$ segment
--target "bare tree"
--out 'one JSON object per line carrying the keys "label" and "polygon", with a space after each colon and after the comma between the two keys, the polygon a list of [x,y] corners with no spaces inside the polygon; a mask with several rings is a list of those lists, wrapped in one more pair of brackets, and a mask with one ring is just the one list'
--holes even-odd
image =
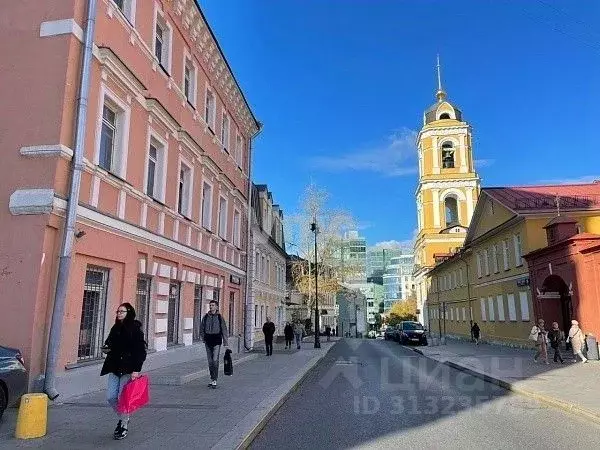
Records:
{"label": "bare tree", "polygon": [[295,214],[287,216],[285,221],[286,235],[296,249],[298,254],[304,261],[296,261],[292,267],[292,274],[294,287],[308,298],[307,306],[311,309],[314,305],[314,285],[315,281],[314,268],[315,255],[314,235],[309,225],[314,222],[317,224],[317,249],[318,285],[319,297],[329,294],[334,294],[338,292],[344,279],[362,270],[355,262],[351,262],[344,253],[344,234],[356,228],[356,221],[349,212],[342,210],[329,208],[328,203],[329,194],[312,183],[307,186],[301,199],[299,211]]}

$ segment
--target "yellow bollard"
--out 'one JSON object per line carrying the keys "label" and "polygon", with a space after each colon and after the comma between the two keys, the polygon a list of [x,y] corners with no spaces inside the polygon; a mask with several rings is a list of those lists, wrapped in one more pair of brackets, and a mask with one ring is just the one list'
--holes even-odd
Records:
{"label": "yellow bollard", "polygon": [[21,398],[18,414],[15,436],[18,439],[27,439],[38,438],[46,435],[47,429],[47,416],[48,398],[46,394],[40,393],[33,393],[29,394],[24,394]]}

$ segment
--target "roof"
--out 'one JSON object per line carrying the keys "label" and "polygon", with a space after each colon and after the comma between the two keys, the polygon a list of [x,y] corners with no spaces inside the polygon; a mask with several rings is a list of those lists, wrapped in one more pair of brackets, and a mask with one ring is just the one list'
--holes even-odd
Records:
{"label": "roof", "polygon": [[561,210],[587,210],[600,209],[600,182],[596,181],[592,183],[580,184],[566,184],[531,186],[501,187],[482,188],[488,195],[516,213],[524,213],[542,211],[557,210],[557,197]]}
{"label": "roof", "polygon": [[576,224],[577,220],[567,216],[558,216],[553,218],[550,222],[544,226],[544,228],[548,228],[554,225],[564,223],[572,224]]}

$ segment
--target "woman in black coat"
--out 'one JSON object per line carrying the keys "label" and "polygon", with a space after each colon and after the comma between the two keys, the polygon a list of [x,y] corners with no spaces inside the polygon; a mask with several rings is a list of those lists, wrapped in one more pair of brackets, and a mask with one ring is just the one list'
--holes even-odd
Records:
{"label": "woman in black coat", "polygon": [[101,376],[108,374],[107,400],[119,416],[119,421],[114,432],[114,439],[124,439],[127,435],[129,416],[119,414],[117,410],[117,403],[124,386],[131,380],[138,378],[146,357],[146,345],[141,323],[135,319],[135,311],[131,303],[123,303],[117,309],[115,324],[111,328],[109,335],[102,349],[107,355],[102,368]]}
{"label": "woman in black coat", "polygon": [[286,342],[285,348],[287,349],[291,349],[292,342],[294,338],[294,331],[292,326],[288,321],[284,329],[285,342]]}

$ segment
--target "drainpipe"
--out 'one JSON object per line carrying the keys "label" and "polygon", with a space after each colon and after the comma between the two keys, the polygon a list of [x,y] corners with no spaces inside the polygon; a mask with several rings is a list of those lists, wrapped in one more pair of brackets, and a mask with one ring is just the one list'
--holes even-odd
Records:
{"label": "drainpipe", "polygon": [[252,160],[253,140],[261,133],[263,128],[261,123],[257,122],[258,130],[252,135],[249,144],[248,161],[248,178],[247,201],[248,220],[247,221],[247,240],[246,253],[247,257],[246,266],[244,321],[244,348],[249,351],[253,350],[253,323],[251,323],[251,314],[254,306],[253,297],[251,294],[252,284],[252,267],[251,263],[253,258],[252,245],[252,176]]}
{"label": "drainpipe", "polygon": [[83,60],[76,126],[76,139],[72,167],[72,173],[66,215],[61,254],[60,255],[54,303],[49,334],[44,382],[44,391],[52,401],[60,395],[55,386],[56,370],[60,348],[60,342],[69,278],[74,240],[77,210],[83,164],[83,160],[89,91],[90,85],[96,10],[96,0],[89,0],[88,4],[86,29],[83,52]]}

